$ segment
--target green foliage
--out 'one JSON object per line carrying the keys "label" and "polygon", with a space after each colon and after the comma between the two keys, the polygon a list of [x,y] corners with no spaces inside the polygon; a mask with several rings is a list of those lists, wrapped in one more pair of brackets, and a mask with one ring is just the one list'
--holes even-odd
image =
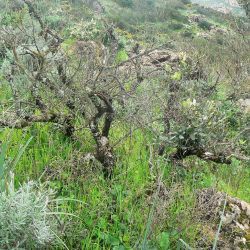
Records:
{"label": "green foliage", "polygon": [[104,34],[103,32],[104,28],[102,24],[98,20],[94,19],[93,19],[89,21],[83,21],[83,20],[77,23],[73,26],[69,28],[68,28],[67,32],[71,38],[87,41],[96,40],[100,39]]}
{"label": "green foliage", "polygon": [[199,27],[204,30],[211,30],[212,24],[205,20],[201,20],[198,24]]}
{"label": "green foliage", "polygon": [[[85,165],[82,161],[80,155],[90,150],[94,146],[87,139],[89,135],[85,134],[81,137],[86,139],[85,147],[78,147],[70,141],[66,141],[60,133],[54,131],[53,127],[38,125],[32,129],[28,129],[28,134],[36,135],[19,162],[16,171],[17,182],[21,182],[29,178],[39,178],[44,171],[44,166],[48,166],[44,177],[50,180],[49,184],[62,197],[67,197],[83,201],[82,205],[71,202],[64,202],[63,209],[69,213],[73,213],[80,218],[71,218],[70,223],[66,228],[68,237],[66,244],[71,249],[93,249],[97,245],[104,248],[123,248],[128,249],[133,248],[138,239],[143,239],[149,211],[149,199],[151,199],[151,193],[155,192],[155,172],[150,174],[148,164],[150,155],[146,145],[154,143],[149,133],[141,131],[133,132],[132,137],[127,139],[116,147],[116,151],[119,161],[113,179],[110,183],[102,178],[102,174],[95,165]],[[199,225],[194,223],[195,210],[193,210],[194,200],[193,201],[194,190],[206,187],[213,187],[216,182],[221,190],[226,190],[231,194],[247,200],[249,189],[248,181],[250,172],[242,165],[238,166],[234,163],[235,167],[221,166],[214,171],[212,165],[192,158],[185,163],[190,167],[171,166],[167,161],[158,159],[159,167],[164,173],[163,182],[168,191],[170,203],[165,207],[160,199],[155,208],[159,210],[161,215],[165,214],[168,217],[163,217],[157,221],[158,215],[153,216],[154,224],[150,246],[159,249],[175,249],[179,238],[183,239],[192,245],[197,240]],[[119,139],[124,133],[124,127],[117,123],[112,133],[113,140]],[[15,131],[12,137],[13,142],[25,143],[26,139],[20,131]],[[10,155],[15,154],[18,144],[11,148]],[[233,187],[231,180],[232,174],[236,177]],[[183,228],[178,233],[174,228]],[[3,133],[0,138],[5,138]],[[163,202],[166,197],[162,196]]]}
{"label": "green foliage", "polygon": [[123,7],[131,8],[133,5],[133,0],[116,0],[117,3]]}
{"label": "green foliage", "polygon": [[178,71],[174,73],[171,77],[172,80],[180,81],[182,78],[182,72]]}
{"label": "green foliage", "polygon": [[4,181],[6,177],[6,165],[5,161],[7,148],[7,144],[5,143],[1,145],[0,154],[0,190],[2,191],[4,187]]}
{"label": "green foliage", "polygon": [[155,6],[155,0],[145,0],[145,4],[149,7],[151,8]]}
{"label": "green foliage", "polygon": [[24,9],[23,11],[15,12],[6,13],[1,17],[0,21],[0,25],[8,26],[9,25],[13,25],[11,26],[15,27],[19,24],[23,22],[24,18],[25,18],[26,10]]}
{"label": "green foliage", "polygon": [[185,4],[191,4],[192,3],[191,0],[183,0],[181,1]]}
{"label": "green foliage", "polygon": [[128,58],[128,57],[127,53],[125,49],[121,49],[120,52],[119,50],[116,56],[116,59],[115,60],[118,65],[120,63],[127,60]]}
{"label": "green foliage", "polygon": [[179,23],[171,23],[171,25],[170,23],[168,27],[173,30],[180,30],[185,26],[183,24]]}
{"label": "green foliage", "polygon": [[184,15],[179,12],[181,11],[177,10],[173,10],[170,14],[171,21],[172,20],[174,20],[181,23],[182,24],[188,24],[189,22],[188,18]]}
{"label": "green foliage", "polygon": [[[227,138],[228,134],[227,133],[229,124],[226,121],[229,115],[228,111],[222,109],[222,105],[213,101],[207,101],[199,103],[194,99],[188,99],[182,102],[182,108],[181,112],[184,116],[185,123],[178,128],[178,124],[175,124],[176,131],[174,136],[172,138],[178,146],[176,147],[180,147],[184,150],[192,150],[196,148],[205,148],[209,151],[210,147],[213,151],[217,150],[212,146],[215,141],[221,141],[226,138]],[[217,147],[218,153],[222,153],[223,147]]]}
{"label": "green foliage", "polygon": [[158,236],[158,240],[160,248],[160,249],[164,250],[162,249],[166,250],[170,248],[170,237],[169,233],[165,232],[163,232]]}
{"label": "green foliage", "polygon": [[193,38],[194,37],[194,33],[192,31],[186,30],[182,33],[182,35],[183,37],[188,38]]}
{"label": "green foliage", "polygon": [[17,189],[15,189],[14,178],[14,174],[11,172],[19,162],[25,150],[28,146],[32,138],[22,147],[20,147],[19,151],[14,159],[7,158],[7,152],[10,140],[6,143],[2,144],[0,151],[0,249],[27,248],[39,248],[48,244],[59,245],[63,245],[56,234],[58,232],[57,228],[58,224],[53,214],[52,200],[54,196],[54,192],[43,184],[40,184],[30,181],[24,184]]}
{"label": "green foliage", "polygon": [[55,29],[59,29],[61,26],[63,22],[63,20],[61,16],[57,15],[52,15],[54,16],[47,16],[46,18],[46,22],[50,28]]}
{"label": "green foliage", "polygon": [[[168,3],[155,1],[135,0],[134,3],[133,8],[118,8],[114,11],[113,9],[109,10],[108,14],[111,19],[115,21],[115,22],[120,28],[128,30],[136,33],[141,32],[145,33],[146,30],[151,36],[152,29],[150,23],[154,23],[156,25],[152,28],[154,29],[159,32],[160,31],[156,29],[158,24],[159,26],[168,20],[175,21],[180,23],[180,25],[184,24],[188,24],[188,20],[186,16],[180,13],[181,8],[182,9],[186,7],[182,2],[178,0],[170,1]],[[166,23],[164,32],[169,33],[166,30],[169,22]],[[160,4],[161,8],[158,8]],[[144,26],[141,26],[145,24],[148,24]]]}
{"label": "green foliage", "polygon": [[7,190],[0,193],[0,249],[12,249],[18,246],[18,248],[38,248],[52,243],[56,243],[57,239],[55,235],[57,224],[53,216],[49,207],[53,197],[53,193],[51,190],[47,190],[44,186],[39,186],[33,182],[29,182],[20,187],[17,191],[14,187],[14,180],[12,179],[8,186]]}
{"label": "green foliage", "polygon": [[[116,118],[110,136],[112,146],[117,157],[117,162],[112,180],[104,179],[100,165],[93,159],[85,156],[94,150],[96,144],[86,129],[85,123],[76,130],[73,140],[67,138],[52,124],[37,124],[25,129],[14,131],[9,144],[5,143],[8,139],[9,129],[0,130],[0,138],[3,142],[0,154],[0,178],[5,175],[6,159],[15,164],[15,186],[13,180],[7,183],[8,189],[0,193],[0,249],[20,247],[27,249],[38,248],[64,248],[63,244],[54,233],[58,234],[57,227],[64,227],[66,245],[71,249],[139,249],[142,245],[147,249],[176,249],[180,238],[191,246],[195,246],[203,225],[197,218],[196,192],[203,188],[212,187],[249,202],[250,172],[245,162],[234,159],[229,166],[206,162],[192,156],[180,162],[170,163],[169,159],[157,155],[159,142],[167,142],[166,156],[174,153],[177,147],[187,150],[198,146],[220,152],[232,144],[232,138],[239,138],[233,143],[243,152],[249,152],[247,135],[240,132],[248,122],[237,107],[235,102],[226,100],[231,89],[227,72],[223,70],[223,62],[235,64],[233,59],[236,54],[230,54],[225,42],[222,46],[194,39],[189,41],[182,46],[187,53],[178,53],[179,63],[166,62],[164,74],[153,76],[147,81],[143,81],[130,99],[130,91],[136,83],[136,79],[128,83],[125,75],[123,80],[128,96],[117,101],[124,102],[122,108],[115,102]],[[62,44],[63,52],[69,52],[77,40],[102,40],[111,21],[123,29],[115,32],[119,48],[114,60],[115,65],[127,60],[135,42],[139,42],[142,50],[157,46],[159,41],[163,43],[174,38],[175,54],[183,42],[176,31],[182,30],[180,34],[186,37],[192,37],[198,29],[188,23],[185,5],[190,1],[142,1],[127,1],[119,0],[120,7],[112,7],[115,2],[107,1],[106,16],[99,19],[93,18],[91,11],[81,12],[82,1],[67,1],[67,5],[57,5],[55,1],[37,1],[38,8],[50,14],[46,16],[46,24],[60,32],[66,38]],[[170,107],[174,118],[171,122],[172,133],[162,136],[163,127],[162,120],[170,93],[167,86],[173,82],[177,84],[176,94],[177,104]],[[8,100],[14,102],[10,86],[0,79],[0,112]],[[17,12],[2,17],[3,25],[19,25],[23,20]],[[209,72],[207,80],[188,77],[197,71],[187,58],[188,53],[194,61],[194,65]],[[8,73],[12,59],[4,47],[2,54],[4,60],[1,71]],[[209,91],[217,77],[217,71],[221,64],[223,77],[216,86],[213,95]],[[27,180],[38,179],[45,182],[48,186]],[[195,46],[195,42],[200,42],[198,49],[188,51],[191,46]],[[211,28],[211,23],[198,26],[206,30]],[[66,223],[58,225],[57,216]],[[65,211],[65,214],[57,214],[52,211]],[[67,218],[67,214],[73,214],[78,217]],[[209,11],[202,9],[204,14],[209,15]],[[67,7],[71,8],[65,11],[60,7]],[[33,140],[25,146],[27,142],[32,136]],[[55,191],[58,200],[54,202]],[[103,80],[113,81],[112,77]]]}
{"label": "green foliage", "polygon": [[7,142],[3,143],[2,144],[0,150],[0,191],[4,191],[4,187],[8,181],[9,176],[10,172],[15,170],[15,168],[19,161],[25,150],[28,146],[32,139],[32,136],[26,143],[25,145],[20,147],[17,153],[14,158],[6,159],[7,157],[7,152],[9,145],[10,139],[8,138]]}

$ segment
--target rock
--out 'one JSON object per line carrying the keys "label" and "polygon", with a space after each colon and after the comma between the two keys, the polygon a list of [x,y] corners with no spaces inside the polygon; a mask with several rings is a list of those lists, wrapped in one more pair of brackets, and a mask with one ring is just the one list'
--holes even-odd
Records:
{"label": "rock", "polygon": [[[220,246],[218,249],[242,249],[247,250],[250,246],[250,204],[237,198],[232,197],[228,196],[224,193],[218,192],[214,189],[204,189],[199,191],[197,195],[197,208],[198,216],[201,221],[205,222],[206,226],[210,225],[210,231],[214,231],[214,237],[216,235],[221,218],[222,218],[222,225],[219,238],[219,242]],[[224,208],[225,198],[226,200],[226,204],[225,211],[224,215],[221,214]],[[213,242],[210,242],[211,246],[212,246]],[[208,230],[206,228],[204,232]]]}
{"label": "rock", "polygon": [[205,32],[200,32],[196,34],[198,35],[197,36],[202,38],[208,40],[212,37],[211,36],[209,33]]}
{"label": "rock", "polygon": [[193,15],[189,16],[189,21],[192,23],[198,23],[204,20],[204,16],[200,15]]}
{"label": "rock", "polygon": [[[157,49],[148,53],[144,50],[140,50],[141,57],[139,57],[137,63],[139,63],[142,75],[142,76],[146,75],[149,77],[154,77],[160,75],[161,75],[167,71],[166,66],[170,72],[171,71],[179,67],[179,63],[181,59],[180,55],[177,53],[168,49]],[[132,73],[135,74],[136,67],[134,67],[134,63],[131,63],[131,61],[128,61],[118,68],[123,72],[126,72],[130,74]],[[137,56],[137,54],[133,52],[129,53],[129,58],[132,58]]]}
{"label": "rock", "polygon": [[161,66],[161,64],[165,64],[167,62],[172,63],[176,63],[180,61],[180,56],[177,54],[171,51],[167,50],[156,50],[142,57],[142,63],[143,65],[154,66]]}
{"label": "rock", "polygon": [[250,99],[239,99],[238,102],[239,105],[242,110],[247,113],[250,113]]}
{"label": "rock", "polygon": [[210,31],[209,34],[213,36],[214,35],[224,35],[228,33],[228,30],[222,28],[217,26],[212,26]]}

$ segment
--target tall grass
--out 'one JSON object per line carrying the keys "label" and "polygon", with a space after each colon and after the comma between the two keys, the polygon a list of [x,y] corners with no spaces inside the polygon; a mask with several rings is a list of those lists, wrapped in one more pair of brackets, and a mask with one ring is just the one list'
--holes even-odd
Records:
{"label": "tall grass", "polygon": [[[141,247],[141,243],[145,241],[145,245],[156,246],[161,250],[162,232],[169,236],[170,249],[175,249],[180,238],[194,247],[200,225],[193,221],[194,201],[194,190],[206,187],[216,187],[221,190],[229,189],[232,196],[236,194],[228,180],[231,170],[226,166],[222,166],[214,171],[213,164],[209,164],[193,158],[187,159],[186,164],[191,167],[186,168],[171,165],[165,160],[158,161],[159,166],[150,172],[149,165],[150,154],[148,145],[153,143],[151,135],[144,131],[137,130],[125,139],[114,148],[118,159],[113,179],[109,181],[105,180],[99,167],[94,164],[85,164],[82,157],[85,153],[91,152],[94,145],[91,141],[82,146],[77,143],[68,140],[51,126],[38,124],[23,131],[14,131],[6,149],[2,150],[7,158],[13,158],[20,150],[20,144],[26,146],[15,167],[16,179],[16,188],[21,183],[30,179],[38,179],[49,182],[50,187],[54,189],[58,199],[69,199],[58,203],[65,213],[73,214],[78,217],[66,216],[68,222],[64,225],[66,234],[63,239],[69,249],[137,249]],[[177,192],[172,194],[169,206],[165,208],[167,216],[152,227],[152,219],[155,219],[154,210],[159,208],[161,203],[157,202],[155,206],[151,203],[151,194],[155,192],[155,184],[160,172],[163,172],[162,181],[167,189],[177,188]],[[113,127],[111,136],[113,144],[123,137],[123,127]],[[240,198],[247,200],[248,194],[246,188],[247,180],[240,182],[237,193]],[[5,130],[0,135],[2,142],[7,140],[9,131]],[[242,174],[246,176],[247,168],[241,168]],[[80,138],[87,138],[89,134],[81,133]],[[26,147],[27,141],[32,137],[33,138]],[[3,158],[2,153],[0,159],[1,163]],[[73,202],[77,200],[82,202]]]}

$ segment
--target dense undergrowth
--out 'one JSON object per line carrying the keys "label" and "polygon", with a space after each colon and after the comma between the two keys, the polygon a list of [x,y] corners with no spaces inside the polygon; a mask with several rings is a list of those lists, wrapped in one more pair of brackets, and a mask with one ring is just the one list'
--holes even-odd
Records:
{"label": "dense undergrowth", "polygon": [[[93,164],[86,162],[82,158],[78,159],[80,153],[88,152],[92,145],[86,141],[82,148],[64,138],[59,132],[55,133],[50,126],[37,125],[30,129],[12,133],[10,140],[11,146],[10,156],[16,152],[19,148],[23,144],[32,136],[34,137],[19,162],[15,170],[16,175],[15,180],[17,184],[32,179],[50,180],[49,186],[55,190],[57,198],[67,197],[73,201],[63,202],[64,211],[74,214],[77,218],[69,216],[63,219],[65,223],[65,236],[62,238],[70,249],[139,249],[142,243],[146,244],[143,249],[151,248],[162,249],[168,248],[173,249],[178,245],[180,237],[191,245],[201,237],[200,230],[203,224],[196,219],[195,196],[196,191],[203,188],[214,188],[249,202],[249,182],[250,172],[246,165],[235,159],[230,166],[208,163],[191,157],[185,161],[184,166],[174,165],[163,159],[150,159],[149,145],[151,141],[150,136],[141,131],[136,131],[115,150],[119,159],[112,180],[105,180],[100,169]],[[114,129],[114,138],[120,135],[120,129]],[[2,141],[6,137],[2,134]],[[81,200],[80,204],[74,200]],[[149,161],[153,161],[151,166]]]}
{"label": "dense undergrowth", "polygon": [[[249,98],[247,91],[249,84],[247,47],[249,35],[245,19],[237,18],[236,22],[232,23],[233,17],[191,4],[189,1],[169,1],[168,6],[163,5],[164,1],[119,1],[100,1],[105,8],[105,12],[96,16],[92,10],[91,1],[87,1],[87,6],[78,1],[37,1],[37,8],[40,13],[46,12],[44,19],[50,29],[56,30],[65,40],[61,44],[63,51],[67,51],[69,58],[77,59],[72,52],[77,41],[96,41],[108,47],[112,44],[112,36],[106,31],[112,26],[114,35],[118,41],[117,50],[110,68],[127,61],[136,43],[144,49],[154,47],[159,50],[159,45],[167,44],[166,48],[175,52],[179,59],[178,64],[164,63],[164,74],[148,80],[137,88],[135,93],[131,92],[133,80],[124,78],[124,88],[133,98],[124,106],[120,105],[121,101],[114,96],[114,106],[117,113],[108,137],[116,158],[116,163],[112,172],[112,178],[106,178],[103,172],[103,164],[93,156],[96,146],[96,140],[80,113],[85,113],[79,108],[75,121],[74,136],[67,136],[60,123],[38,123],[18,129],[13,128],[0,121],[0,138],[3,146],[8,141],[7,153],[4,160],[14,159],[18,152],[26,145],[13,171],[15,175],[14,181],[16,189],[33,179],[46,184],[47,189],[52,191],[57,203],[54,219],[60,222],[57,226],[60,235],[56,236],[57,246],[45,242],[41,247],[55,249],[170,249],[188,249],[188,245],[198,248],[206,232],[201,211],[197,210],[197,194],[201,189],[212,188],[250,203],[250,178],[249,159],[245,160],[249,154],[249,137],[242,132],[249,131],[249,116],[237,103],[238,98]],[[238,151],[245,154],[245,158],[232,154],[227,156],[232,161],[218,163],[193,155],[181,158],[170,158],[186,140],[192,146],[208,147],[216,153],[217,147],[221,150],[237,147]],[[11,56],[11,47],[1,46],[0,51],[1,75],[0,82],[0,109],[4,117],[8,112],[6,106],[14,100],[12,85],[8,85],[9,77],[5,75],[5,70],[15,61]],[[163,134],[162,113],[168,105],[163,100],[171,97],[169,88],[173,82],[178,86],[177,106],[171,122],[172,130],[169,135]],[[21,20],[24,24],[30,17],[26,8],[8,9],[1,19],[1,27],[14,27]],[[68,114],[67,108],[60,106],[63,102],[59,98],[51,109]],[[157,149],[161,143],[168,142],[165,155],[158,155]],[[216,233],[204,242],[207,248],[214,244]],[[32,242],[26,249],[38,249],[37,245]],[[237,31],[235,27],[243,29],[244,35]],[[38,109],[33,114],[38,115],[43,112]],[[28,95],[22,88],[22,97]],[[209,31],[221,29],[217,34]],[[52,95],[46,99],[48,106]],[[198,16],[198,20],[190,21],[190,19]],[[42,92],[42,97],[46,97],[46,91]],[[184,145],[184,150],[188,151],[188,145]],[[87,76],[81,74],[78,80]],[[91,106],[87,112],[94,112]],[[100,127],[106,121],[101,120]],[[8,107],[12,110],[13,104]],[[204,32],[210,36],[205,37]]]}

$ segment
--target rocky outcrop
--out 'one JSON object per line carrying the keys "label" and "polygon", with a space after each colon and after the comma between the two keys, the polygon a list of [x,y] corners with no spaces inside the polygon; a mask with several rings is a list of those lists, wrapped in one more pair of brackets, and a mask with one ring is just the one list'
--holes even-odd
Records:
{"label": "rocky outcrop", "polygon": [[245,250],[249,249],[250,245],[250,204],[237,198],[230,197],[224,193],[218,192],[214,189],[204,189],[197,193],[197,212],[199,219],[203,223],[202,236],[203,239],[200,243],[199,247],[210,247],[213,243],[216,236],[218,230],[218,226],[221,220],[222,225],[217,246],[217,249],[228,250]]}
{"label": "rocky outcrop", "polygon": [[204,20],[206,18],[204,16],[200,15],[192,14],[194,15],[190,15],[189,18],[189,22],[194,23],[198,23]]}
{"label": "rocky outcrop", "polygon": [[239,105],[242,110],[247,113],[250,113],[250,99],[239,99],[238,102]]}
{"label": "rocky outcrop", "polygon": [[168,50],[162,50],[158,49],[142,57],[142,65],[147,66],[154,66],[159,67],[165,64],[166,63],[178,63],[180,60],[180,56],[176,53],[172,51]]}

